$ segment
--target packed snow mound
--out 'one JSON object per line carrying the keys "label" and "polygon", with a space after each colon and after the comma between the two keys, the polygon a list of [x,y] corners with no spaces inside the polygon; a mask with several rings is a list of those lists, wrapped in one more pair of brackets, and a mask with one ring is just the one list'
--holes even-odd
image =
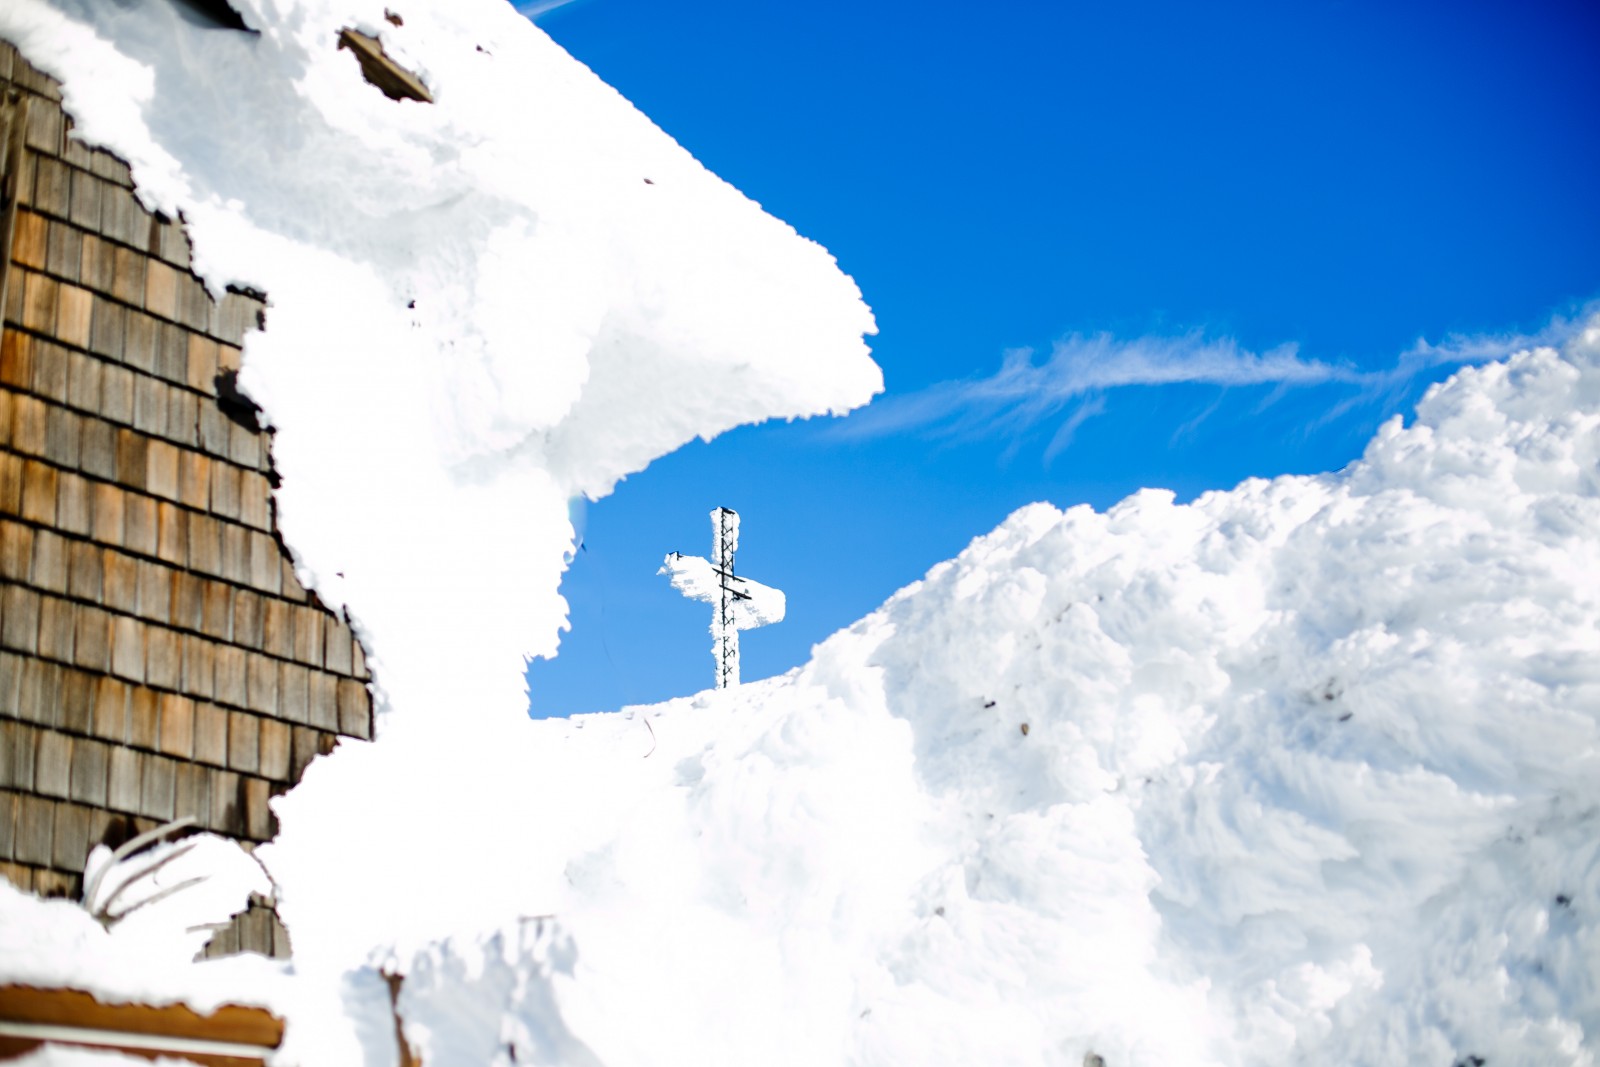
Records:
{"label": "packed snow mound", "polygon": [[[1427,393],[1413,425],[1386,423],[1358,462],[1339,474],[1249,482],[1180,506],[1169,492],[1142,491],[1107,512],[1032,505],[817,650],[810,664],[782,678],[625,712],[530,724],[409,755],[380,745],[321,762],[283,803],[285,834],[270,850],[296,940],[354,960],[381,941],[416,976],[406,1006],[427,1063],[493,1063],[1078,1064],[1092,1051],[1111,1067],[1315,1064],[1594,1064],[1600,1040],[1600,319],[1560,352],[1544,348],[1458,375]],[[441,973],[467,976],[475,1015]]]}
{"label": "packed snow mound", "polygon": [[[864,403],[882,384],[861,337],[874,325],[856,287],[827,254],[716,177],[502,0],[231,0],[252,33],[216,27],[199,5],[160,1],[10,0],[0,6],[0,34],[59,80],[79,135],[128,159],[145,205],[187,220],[197,270],[216,293],[235,282],[268,294],[268,330],[248,338],[241,382],[277,428],[280,524],[307,577],[334,609],[348,603],[374,653],[376,672],[397,707],[505,713],[522,705],[521,655],[552,653],[566,613],[556,587],[571,537],[567,500],[607,493],[618,479],[686,442],[762,419],[838,412]],[[435,102],[394,101],[364,81],[353,52],[337,47],[345,28],[368,34],[426,84]]]}

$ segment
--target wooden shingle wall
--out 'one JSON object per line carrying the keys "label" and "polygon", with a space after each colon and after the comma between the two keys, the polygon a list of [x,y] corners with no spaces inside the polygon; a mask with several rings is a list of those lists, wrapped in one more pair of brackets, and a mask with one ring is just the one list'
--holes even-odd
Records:
{"label": "wooden shingle wall", "polygon": [[[312,757],[330,750],[337,736],[371,737],[372,714],[364,652],[346,624],[303,590],[275,533],[269,440],[234,403],[227,412],[217,396],[240,363],[243,334],[264,322],[261,300],[233,292],[214,302],[189,268],[189,245],[180,224],[146,212],[135,199],[127,165],[75,141],[56,86],[0,41],[0,97],[27,99],[26,150],[15,160],[17,200],[0,339],[0,876],[41,894],[76,894],[88,848],[190,814],[208,829],[248,842],[267,841],[276,831],[267,800],[295,783]],[[274,936],[256,909],[231,936],[241,949],[271,950]]]}

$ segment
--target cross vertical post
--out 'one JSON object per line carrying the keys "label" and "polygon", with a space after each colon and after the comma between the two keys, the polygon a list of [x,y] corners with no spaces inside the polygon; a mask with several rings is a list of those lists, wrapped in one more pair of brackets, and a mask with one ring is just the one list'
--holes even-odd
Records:
{"label": "cross vertical post", "polygon": [[716,668],[715,683],[720,690],[740,685],[740,655],[738,631],[781,621],[786,611],[786,599],[783,592],[735,575],[735,560],[739,539],[739,515],[731,509],[719,506],[710,513],[713,531],[712,560],[686,556],[679,553],[669,553],[658,573],[670,575],[673,587],[690,598],[710,602],[713,607],[711,630]]}

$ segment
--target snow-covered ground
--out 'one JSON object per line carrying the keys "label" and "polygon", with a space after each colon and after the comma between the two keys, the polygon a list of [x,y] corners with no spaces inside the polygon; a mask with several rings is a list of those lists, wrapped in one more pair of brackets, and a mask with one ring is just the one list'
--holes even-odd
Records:
{"label": "snow-covered ground", "polygon": [[[520,653],[549,649],[557,634],[566,495],[597,491],[681,440],[744,421],[859,404],[878,382],[859,339],[871,320],[830,260],[711,177],[526,23],[494,4],[419,4],[392,34],[378,4],[239,3],[256,40],[202,39],[165,4],[23,3],[0,8],[0,31],[62,77],[85,132],[127,154],[158,203],[185,207],[208,278],[262,286],[275,301],[268,331],[249,340],[246,382],[277,424],[286,534],[324,594],[363,622],[388,702],[376,744],[345,743],[277,805],[284,831],[263,853],[296,947],[294,965],[258,964],[262,995],[291,1016],[286,1062],[378,1065],[394,1054],[382,966],[407,974],[399,1007],[429,1067],[492,1064],[1072,1064],[1093,1052],[1111,1067],[1200,1064],[1594,1064],[1600,1040],[1600,319],[1564,344],[1457,374],[1338,474],[1250,482],[1185,505],[1148,490],[1107,511],[1027,507],[778,679],[621,713],[531,724],[520,717]],[[248,963],[206,963],[127,978],[116,937],[0,896],[0,938],[59,925],[63,955],[33,968],[81,977],[87,954],[105,953],[104,988],[236,982]],[[429,81],[438,105],[395,105],[367,87],[328,42],[343,23],[378,32]],[[197,92],[243,62],[261,64],[243,96],[267,145],[234,159],[206,119],[239,104]],[[354,299],[357,326],[332,320]]]}

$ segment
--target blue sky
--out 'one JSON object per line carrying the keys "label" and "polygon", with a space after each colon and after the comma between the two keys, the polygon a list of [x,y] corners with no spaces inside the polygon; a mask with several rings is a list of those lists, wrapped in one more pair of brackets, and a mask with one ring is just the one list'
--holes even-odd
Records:
{"label": "blue sky", "polygon": [[1355,459],[1379,421],[1409,410],[1428,383],[1521,337],[1550,337],[1600,293],[1600,8],[1588,3],[988,4],[574,0],[538,13],[538,24],[722,177],[834,253],[876,312],[887,394],[850,418],[750,427],[679,450],[580,511],[585,542],[564,583],[574,622],[557,659],[529,667],[532,714],[561,715],[687,695],[711,684],[708,613],[654,574],[666,551],[709,552],[709,509],[726,504],[744,517],[739,571],[788,592],[787,621],[742,635],[746,681],[802,664],[813,646],[1032,500],[1106,507],[1143,485],[1170,488],[1182,499],[1250,477],[1335,470]]}

